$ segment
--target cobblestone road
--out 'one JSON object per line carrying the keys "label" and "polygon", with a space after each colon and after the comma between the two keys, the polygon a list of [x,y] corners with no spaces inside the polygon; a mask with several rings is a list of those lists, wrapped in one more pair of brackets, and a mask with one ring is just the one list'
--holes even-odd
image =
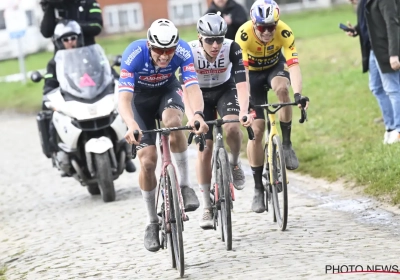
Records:
{"label": "cobblestone road", "polygon": [[[137,182],[137,174],[124,174],[116,182],[117,198],[115,202],[106,204],[98,197],[92,197],[73,178],[61,178],[48,159],[41,154],[34,116],[0,115],[0,143],[1,151],[0,172],[0,265],[6,264],[6,279],[174,279],[178,277],[177,271],[170,268],[167,250],[151,253],[143,248],[143,236],[146,216]],[[290,203],[288,230],[284,232],[278,231],[269,214],[256,214],[249,211],[253,191],[251,185],[252,179],[248,165],[244,163],[247,174],[247,186],[242,192],[237,191],[233,214],[233,251],[226,251],[219,237],[219,232],[201,230],[198,225],[199,210],[189,214],[191,220],[185,223],[184,240],[187,279],[325,279],[400,279],[400,274],[348,274],[336,275],[324,274],[326,265],[393,265],[400,267],[399,230],[399,215],[377,208],[374,200],[354,195],[344,195],[325,183],[290,173],[289,199]],[[194,169],[192,172],[192,182],[195,183]]]}

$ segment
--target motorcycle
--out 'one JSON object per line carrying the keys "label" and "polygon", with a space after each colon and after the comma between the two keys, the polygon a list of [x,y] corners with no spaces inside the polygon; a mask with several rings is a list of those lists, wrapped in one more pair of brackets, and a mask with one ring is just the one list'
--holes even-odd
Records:
{"label": "motorcycle", "polygon": [[[116,196],[114,182],[124,171],[126,164],[127,156],[131,154],[131,146],[127,144],[124,138],[127,128],[117,110],[117,77],[112,77],[111,68],[115,66],[120,66],[121,60],[119,55],[111,67],[101,45],[96,44],[91,46],[57,51],[55,57],[57,78],[59,83],[59,87],[45,95],[43,100],[46,107],[50,109],[39,112],[37,119],[42,150],[48,158],[52,158],[53,166],[57,168],[62,172],[62,176],[72,177],[79,181],[82,186],[86,186],[88,191],[92,195],[101,195],[104,202],[114,201]],[[40,82],[44,77],[36,70],[30,77],[33,82]]]}

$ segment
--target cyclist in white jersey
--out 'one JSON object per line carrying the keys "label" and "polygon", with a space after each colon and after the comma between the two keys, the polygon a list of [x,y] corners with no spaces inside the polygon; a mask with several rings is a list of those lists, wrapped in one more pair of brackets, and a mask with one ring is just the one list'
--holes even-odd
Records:
{"label": "cyclist in white jersey", "polygon": [[[209,13],[199,19],[197,24],[198,40],[188,42],[194,57],[194,68],[197,73],[198,81],[203,94],[204,104],[204,120],[214,120],[217,116],[217,112],[223,119],[237,119],[247,115],[247,122],[241,124],[247,127],[251,125],[253,118],[248,114],[249,98],[246,81],[245,69],[243,65],[241,47],[235,42],[224,37],[227,31],[227,25],[223,18],[217,14]],[[199,222],[201,229],[213,229],[213,222],[210,197],[210,188],[212,172],[211,163],[213,143],[212,127],[210,126],[206,136],[207,146],[204,151],[198,154],[196,165],[197,177],[203,197],[203,214]],[[224,127],[227,144],[230,148],[229,160],[232,170],[235,188],[239,190],[244,189],[245,178],[239,158],[243,135],[239,123],[226,123]],[[193,115],[189,106],[185,106],[185,112],[190,120]],[[231,68],[233,68],[234,77],[231,76]],[[184,100],[186,100],[186,91],[184,90]]]}

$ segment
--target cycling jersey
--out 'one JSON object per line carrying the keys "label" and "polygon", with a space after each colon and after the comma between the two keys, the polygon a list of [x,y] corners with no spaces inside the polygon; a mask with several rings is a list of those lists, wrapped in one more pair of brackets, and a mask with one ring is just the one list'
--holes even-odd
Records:
{"label": "cycling jersey", "polygon": [[268,69],[277,64],[282,54],[282,49],[283,47],[283,52],[286,62],[289,67],[298,64],[298,56],[295,44],[295,39],[292,31],[289,26],[280,20],[277,25],[274,37],[271,42],[265,44],[259,40],[254,30],[252,21],[250,20],[241,26],[236,34],[235,41],[241,46],[243,53],[243,64],[251,71],[260,71]]}
{"label": "cycling jersey", "polygon": [[216,60],[212,63],[208,61],[199,40],[195,40],[188,42],[193,54],[195,67],[200,87],[201,88],[212,88],[220,85],[228,81],[231,76],[231,69],[233,66],[233,71],[236,83],[242,82],[246,81],[245,71],[242,59],[242,52],[239,45],[235,42],[229,39],[225,39]]}
{"label": "cycling jersey", "polygon": [[175,54],[167,67],[163,68],[155,67],[153,64],[149,49],[147,45],[147,40],[142,39],[133,42],[126,48],[122,56],[119,84],[119,92],[126,91],[134,93],[134,87],[138,87],[146,89],[152,89],[167,85],[176,79],[175,72],[180,67],[181,69],[183,81],[186,87],[199,83],[197,77],[194,67],[192,53],[188,44],[184,41],[180,39],[176,49]]}

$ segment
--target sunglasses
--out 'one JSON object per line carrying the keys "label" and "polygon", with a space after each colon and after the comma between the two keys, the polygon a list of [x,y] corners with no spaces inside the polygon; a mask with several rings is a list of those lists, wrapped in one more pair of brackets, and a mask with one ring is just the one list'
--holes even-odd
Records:
{"label": "sunglasses", "polygon": [[271,33],[276,29],[276,25],[275,24],[269,25],[260,25],[256,24],[255,26],[258,31],[262,33],[264,33],[266,30]]}
{"label": "sunglasses", "polygon": [[73,35],[71,36],[70,36],[62,38],[62,41],[66,43],[70,41],[76,41],[77,39],[77,35]]}
{"label": "sunglasses", "polygon": [[175,53],[176,47],[166,48],[151,47],[151,50],[155,52],[155,53],[159,55],[163,55],[165,53],[166,55],[170,55],[174,53]]}
{"label": "sunglasses", "polygon": [[218,44],[222,44],[225,38],[226,37],[203,37],[205,43],[209,45],[212,45],[215,41]]}

